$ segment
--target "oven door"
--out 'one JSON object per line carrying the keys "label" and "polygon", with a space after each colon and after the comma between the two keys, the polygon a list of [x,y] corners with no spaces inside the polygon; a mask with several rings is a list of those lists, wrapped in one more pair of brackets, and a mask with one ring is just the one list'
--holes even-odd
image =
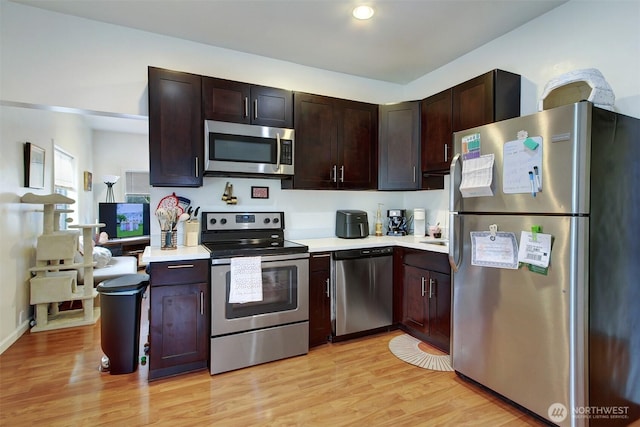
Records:
{"label": "oven door", "polygon": [[278,128],[213,121],[205,121],[205,172],[213,174],[218,173],[237,173],[289,175],[294,175],[294,129]]}
{"label": "oven door", "polygon": [[309,295],[308,283],[309,265],[309,254],[263,256],[261,265],[262,273],[263,300],[259,302],[237,303],[229,303],[229,297],[231,278],[230,259],[212,259],[211,292],[212,303],[211,316],[211,324],[212,336],[216,336],[253,330],[298,322],[307,321],[309,317],[308,299]]}

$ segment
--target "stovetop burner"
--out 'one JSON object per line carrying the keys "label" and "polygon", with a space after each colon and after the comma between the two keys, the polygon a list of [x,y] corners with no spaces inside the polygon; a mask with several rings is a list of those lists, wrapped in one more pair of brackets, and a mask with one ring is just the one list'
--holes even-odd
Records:
{"label": "stovetop burner", "polygon": [[203,225],[201,236],[202,244],[208,248],[211,253],[212,258],[222,258],[240,256],[277,255],[303,253],[308,252],[308,246],[284,240],[284,212],[233,213],[229,212],[203,212]]}

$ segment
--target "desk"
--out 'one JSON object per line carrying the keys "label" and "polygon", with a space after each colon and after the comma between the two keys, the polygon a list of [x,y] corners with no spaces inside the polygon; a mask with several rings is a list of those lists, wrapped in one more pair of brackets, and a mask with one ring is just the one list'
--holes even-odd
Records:
{"label": "desk", "polygon": [[131,237],[125,238],[111,239],[98,245],[108,248],[111,251],[113,256],[135,256],[137,259],[144,251],[145,247],[149,246],[150,242],[150,236]]}

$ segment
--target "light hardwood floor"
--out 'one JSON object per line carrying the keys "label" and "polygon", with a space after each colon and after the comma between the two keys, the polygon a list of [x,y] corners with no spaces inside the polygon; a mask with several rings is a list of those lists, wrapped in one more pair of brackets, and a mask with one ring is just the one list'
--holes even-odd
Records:
{"label": "light hardwood floor", "polygon": [[491,395],[464,381],[451,372],[435,372],[415,367],[396,358],[388,349],[389,340],[402,332],[397,331],[340,343],[324,345],[313,349],[306,355],[213,376],[204,371],[147,383],[148,366],[140,366],[137,372],[124,375],[111,375],[97,371],[102,354],[100,347],[100,323],[92,326],[24,335],[0,357],[0,426],[140,426],[144,425],[171,426],[265,426],[530,426],[543,424]]}

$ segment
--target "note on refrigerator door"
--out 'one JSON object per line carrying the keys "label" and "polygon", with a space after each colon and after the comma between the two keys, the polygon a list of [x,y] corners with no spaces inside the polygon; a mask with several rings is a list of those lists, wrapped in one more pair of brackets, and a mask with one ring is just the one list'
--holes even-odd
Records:
{"label": "note on refrigerator door", "polygon": [[543,140],[541,136],[534,136],[507,142],[503,145],[503,192],[507,194],[524,193],[530,193],[534,194],[542,191],[542,182]]}
{"label": "note on refrigerator door", "polygon": [[479,157],[463,161],[462,166],[462,177],[459,189],[463,198],[473,197],[490,196],[494,196],[493,187],[493,170],[495,154],[487,154]]}
{"label": "note on refrigerator door", "polygon": [[463,162],[470,159],[480,157],[480,146],[481,138],[480,133],[475,133],[470,135],[464,136],[461,141],[462,155]]}
{"label": "note on refrigerator door", "polygon": [[549,234],[537,233],[522,231],[521,234],[518,256],[519,263],[520,262],[545,268],[549,266],[551,250],[552,236]]}
{"label": "note on refrigerator door", "polygon": [[479,231],[477,232],[471,232],[471,264],[475,266],[499,268],[514,269],[518,269],[518,247],[515,234],[510,232],[501,232]]}

